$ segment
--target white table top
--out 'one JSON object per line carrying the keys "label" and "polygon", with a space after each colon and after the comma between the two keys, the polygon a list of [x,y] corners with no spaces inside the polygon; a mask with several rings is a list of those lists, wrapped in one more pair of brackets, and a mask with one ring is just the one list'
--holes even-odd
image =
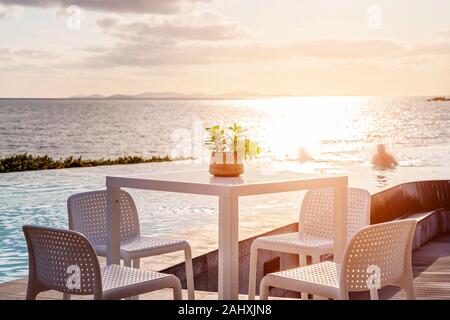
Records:
{"label": "white table top", "polygon": [[120,176],[106,176],[106,185],[110,187],[135,188],[163,191],[210,195],[231,195],[240,196],[261,194],[292,191],[325,186],[338,186],[343,184],[347,185],[347,177],[345,176],[303,173],[288,171],[268,171],[251,169],[246,171],[240,177],[234,178],[213,177],[206,169],[194,170],[159,173],[146,173],[134,175]]}

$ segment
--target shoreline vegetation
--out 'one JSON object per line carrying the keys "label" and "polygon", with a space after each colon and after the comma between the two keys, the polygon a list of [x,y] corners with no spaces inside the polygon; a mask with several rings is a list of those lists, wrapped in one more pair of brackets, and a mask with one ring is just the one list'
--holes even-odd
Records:
{"label": "shoreline vegetation", "polygon": [[168,156],[153,156],[149,158],[138,156],[125,156],[112,159],[107,159],[103,158],[94,160],[88,159],[82,159],[82,157],[75,157],[71,156],[66,158],[54,159],[47,155],[41,156],[37,156],[26,153],[13,155],[12,156],[0,157],[0,173],[5,173],[26,171],[59,169],[83,167],[91,167],[112,165],[131,164],[174,161],[183,159],[172,159]]}
{"label": "shoreline vegetation", "polygon": [[428,99],[426,100],[429,102],[441,102],[450,101],[450,97],[438,96],[440,97],[436,97]]}

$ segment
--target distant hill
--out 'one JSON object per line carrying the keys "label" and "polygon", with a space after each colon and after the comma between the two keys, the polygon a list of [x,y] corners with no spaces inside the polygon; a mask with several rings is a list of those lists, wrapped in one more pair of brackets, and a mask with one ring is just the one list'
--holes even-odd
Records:
{"label": "distant hill", "polygon": [[281,95],[263,95],[255,93],[247,92],[237,91],[235,92],[231,92],[220,94],[209,94],[201,92],[198,92],[190,94],[186,94],[175,92],[145,92],[140,94],[134,95],[129,95],[117,94],[109,96],[101,95],[97,94],[91,95],[80,95],[69,97],[69,99],[230,99],[259,98],[273,96],[283,96]]}
{"label": "distant hill", "polygon": [[115,95],[109,96],[104,99],[130,99],[134,97],[131,96],[119,94],[117,94]]}
{"label": "distant hill", "polygon": [[69,98],[73,99],[102,99],[107,98],[106,96],[102,95],[80,95],[71,97]]}
{"label": "distant hill", "polygon": [[450,97],[448,97],[438,96],[440,97],[436,97],[427,99],[428,102],[441,102],[450,101]]}
{"label": "distant hill", "polygon": [[149,99],[159,99],[178,98],[185,98],[188,96],[186,95],[181,93],[173,92],[145,92],[140,94],[132,96],[131,95],[132,98]]}

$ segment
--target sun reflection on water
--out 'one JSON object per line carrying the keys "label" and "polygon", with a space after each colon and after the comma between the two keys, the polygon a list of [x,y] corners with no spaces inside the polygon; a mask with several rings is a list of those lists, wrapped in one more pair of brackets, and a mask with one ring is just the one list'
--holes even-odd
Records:
{"label": "sun reflection on water", "polygon": [[355,149],[355,141],[364,141],[373,126],[371,117],[364,112],[369,98],[355,97],[300,97],[302,98],[294,97],[290,98],[283,98],[247,101],[247,105],[254,106],[256,114],[264,113],[262,119],[250,125],[254,127],[251,131],[257,134],[256,138],[263,142],[267,152],[277,159],[298,159],[299,149],[303,148],[309,153],[313,155],[331,153],[327,156],[336,155],[340,152],[348,152]]}

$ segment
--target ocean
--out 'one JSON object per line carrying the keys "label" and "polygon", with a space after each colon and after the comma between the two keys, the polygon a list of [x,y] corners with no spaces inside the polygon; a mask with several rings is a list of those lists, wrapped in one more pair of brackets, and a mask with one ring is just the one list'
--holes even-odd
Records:
{"label": "ocean", "polygon": [[[260,144],[263,153],[250,164],[257,167],[280,166],[297,171],[348,174],[351,185],[362,187],[375,192],[404,181],[423,179],[450,179],[450,102],[427,102],[427,97],[291,97],[287,98],[232,100],[30,100],[0,100],[0,157],[26,152],[35,155],[49,155],[55,158],[74,156],[89,159],[110,158],[127,155],[151,156],[194,157],[195,160],[90,168],[81,168],[0,174],[0,283],[27,275],[27,252],[20,225],[31,223],[61,227],[67,227],[66,198],[73,193],[104,188],[105,175],[183,170],[207,166],[208,151],[202,147],[204,128],[213,124],[228,126],[238,123],[247,129],[246,135]],[[139,211],[143,232],[155,234],[175,234],[180,230],[193,226],[212,225],[217,221],[217,202],[209,197],[133,191]],[[266,210],[290,211],[286,219],[294,219],[299,199],[297,195],[275,197],[269,201],[247,199],[241,203],[241,214],[260,214]],[[377,171],[369,164],[377,143],[384,143],[399,162],[399,167],[393,170]],[[300,164],[298,158],[301,147],[315,160]]]}

